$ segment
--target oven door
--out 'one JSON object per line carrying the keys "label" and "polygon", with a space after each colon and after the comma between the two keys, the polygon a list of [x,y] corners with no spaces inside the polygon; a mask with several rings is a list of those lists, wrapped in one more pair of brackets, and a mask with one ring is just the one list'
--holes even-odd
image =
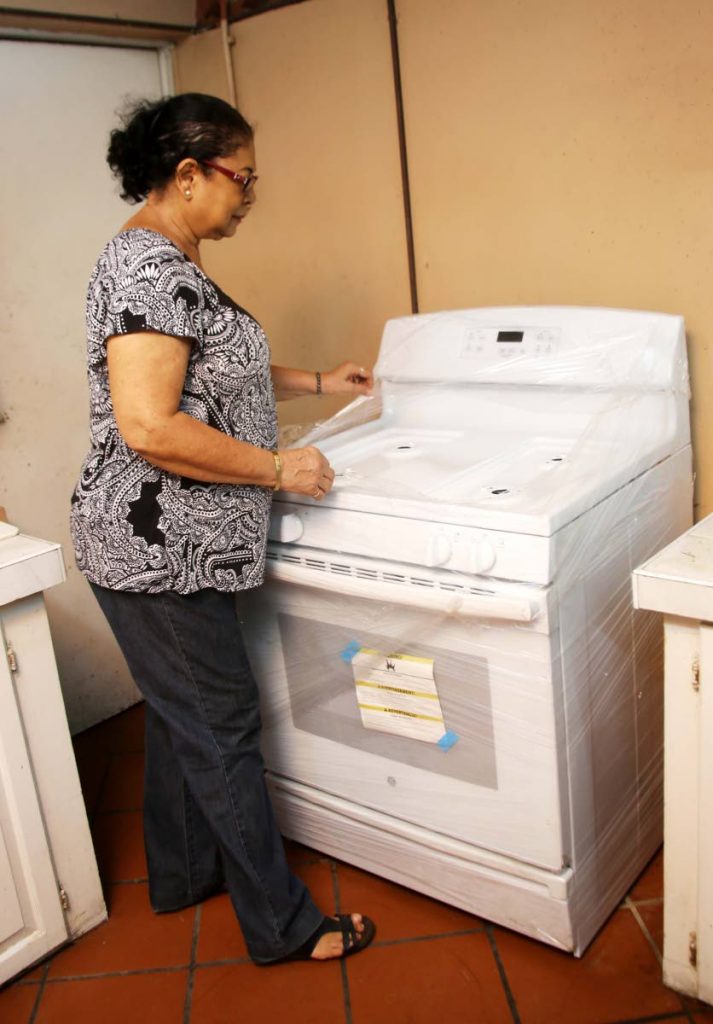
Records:
{"label": "oven door", "polygon": [[[262,694],[265,762],[271,772],[428,829],[556,871],[567,861],[566,783],[557,631],[549,589],[498,583],[485,591],[450,582],[448,574],[409,576],[388,565],[353,565],[317,551],[281,556],[272,545],[265,586],[240,596],[239,611],[251,660]],[[426,683],[436,695],[429,697],[442,717],[446,743],[411,736],[400,724],[373,727],[376,715],[364,714],[364,690],[359,690],[354,654],[365,650],[403,663],[416,658],[429,678]],[[409,689],[399,678],[397,692]]]}

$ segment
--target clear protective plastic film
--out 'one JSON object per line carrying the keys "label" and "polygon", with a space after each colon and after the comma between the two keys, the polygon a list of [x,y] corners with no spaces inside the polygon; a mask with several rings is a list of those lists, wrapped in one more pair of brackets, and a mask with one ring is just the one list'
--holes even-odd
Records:
{"label": "clear protective plastic film", "polygon": [[378,396],[359,400],[298,442],[318,444],[336,468],[337,485],[321,504],[289,494],[276,499],[266,585],[240,603],[250,654],[263,693],[266,759],[278,811],[287,835],[567,950],[581,953],[660,842],[662,763],[661,647],[657,617],[632,610],[629,579],[632,568],[690,526],[692,482],[685,341],[680,317],[609,310],[540,308],[475,310],[406,318],[387,324],[377,367]]}

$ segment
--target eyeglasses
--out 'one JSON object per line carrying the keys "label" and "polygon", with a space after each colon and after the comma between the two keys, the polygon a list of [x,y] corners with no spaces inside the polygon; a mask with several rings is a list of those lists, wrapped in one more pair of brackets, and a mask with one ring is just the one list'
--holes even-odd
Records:
{"label": "eyeglasses", "polygon": [[244,175],[233,171],[217,163],[206,160],[202,160],[203,165],[208,167],[221,173],[240,185],[244,192],[254,186],[255,182],[259,179],[257,174]]}

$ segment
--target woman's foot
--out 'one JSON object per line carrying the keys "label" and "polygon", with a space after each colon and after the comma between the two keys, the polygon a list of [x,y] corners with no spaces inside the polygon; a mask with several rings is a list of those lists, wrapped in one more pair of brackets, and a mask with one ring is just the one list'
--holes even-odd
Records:
{"label": "woman's foot", "polygon": [[373,940],[376,930],[375,926],[369,918],[360,914],[338,914],[331,917],[324,917],[320,925],[310,937],[294,952],[277,960],[266,962],[257,961],[258,966],[263,966],[297,960],[313,960],[322,961],[345,957],[358,952],[367,947]]}
{"label": "woman's foot", "polygon": [[[352,948],[355,941],[358,949],[368,944],[364,942],[365,929],[364,920],[361,914],[355,913],[350,915],[353,928],[357,938],[354,940],[344,935],[341,924],[337,930],[324,932],[319,938],[311,953],[310,958],[317,960],[324,960],[342,957]],[[327,919],[339,925],[339,917]],[[349,941],[349,946],[345,945]]]}

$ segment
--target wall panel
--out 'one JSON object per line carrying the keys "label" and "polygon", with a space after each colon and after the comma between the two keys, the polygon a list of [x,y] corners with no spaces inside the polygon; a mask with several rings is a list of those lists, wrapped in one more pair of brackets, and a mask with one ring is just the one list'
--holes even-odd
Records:
{"label": "wall panel", "polygon": [[162,94],[157,51],[8,41],[0,41],[0,95],[3,99],[0,144],[5,186],[0,225],[3,245],[0,257],[0,503],[6,507],[9,519],[26,533],[62,543],[68,582],[47,592],[47,602],[63,692],[72,731],[79,731],[133,704],[139,696],[103,614],[75,563],[69,531],[70,498],[89,447],[85,309],[87,284],[94,262],[110,237],[121,228],[131,209],[121,200],[105,160],[108,135],[128,95],[156,98]]}
{"label": "wall panel", "polygon": [[[410,311],[402,193],[386,0],[313,0],[237,23],[232,29],[239,107],[256,127],[258,183],[256,206],[233,240],[206,244],[206,265],[221,285],[260,320],[269,332],[275,363],[326,369],[348,355],[368,363],[376,356],[384,319]],[[303,399],[280,406],[282,421],[303,422],[323,417],[344,402],[327,399]],[[207,83],[211,67],[194,67],[188,45],[178,49],[179,78],[196,86],[202,73]]]}
{"label": "wall panel", "polygon": [[425,310],[496,304],[555,303],[647,308],[684,314],[687,321],[694,396],[694,426],[701,516],[713,510],[713,415],[706,397],[711,370],[710,344],[713,339],[713,300],[709,281],[713,264],[713,89],[713,5],[688,0],[540,0],[452,0],[438,10],[430,0],[397,0],[420,306]]}

